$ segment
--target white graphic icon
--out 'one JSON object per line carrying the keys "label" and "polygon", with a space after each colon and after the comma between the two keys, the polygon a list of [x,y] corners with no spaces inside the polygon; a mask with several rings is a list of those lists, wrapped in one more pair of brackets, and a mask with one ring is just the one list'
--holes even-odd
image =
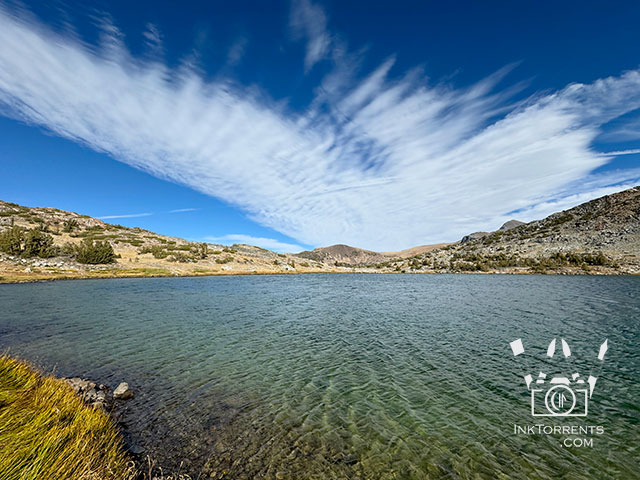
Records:
{"label": "white graphic icon", "polygon": [[[598,377],[590,374],[586,381],[580,377],[580,373],[572,373],[571,378],[560,376],[553,377],[547,382],[545,373],[540,372],[535,382],[531,374],[525,374],[524,379],[527,387],[531,392],[531,416],[573,417],[588,416],[588,402],[592,395]],[[516,357],[524,353],[524,348],[521,338],[510,342],[511,350]],[[603,360],[608,348],[608,340],[605,340],[599,348],[598,358],[601,370]],[[571,350],[568,343],[564,339],[560,339],[562,354],[568,360],[571,356]],[[556,338],[550,342],[545,354],[552,359],[556,350]]]}

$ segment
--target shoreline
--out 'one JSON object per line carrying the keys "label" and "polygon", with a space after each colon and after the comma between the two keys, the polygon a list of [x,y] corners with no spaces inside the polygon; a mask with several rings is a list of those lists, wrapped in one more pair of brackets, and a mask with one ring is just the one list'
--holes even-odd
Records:
{"label": "shoreline", "polygon": [[628,277],[640,276],[640,273],[627,273],[623,272],[613,273],[606,272],[564,271],[535,272],[525,271],[496,271],[478,272],[442,271],[403,272],[389,271],[360,271],[356,270],[348,271],[325,271],[304,271],[294,272],[290,271],[270,272],[218,272],[177,275],[173,274],[138,274],[113,275],[53,276],[38,278],[16,279],[10,279],[0,276],[0,285],[8,285],[42,283],[62,281],[85,280],[131,279],[158,278],[186,278],[248,276],[287,276],[321,274],[336,274],[340,275],[351,274],[378,275],[481,275],[520,275],[543,276],[570,276],[581,277],[585,276]]}
{"label": "shoreline", "polygon": [[[0,404],[2,427],[0,434],[0,476],[30,479],[43,478],[56,478],[70,480],[78,478],[123,479],[132,480],[142,478],[130,452],[125,448],[124,433],[110,413],[96,403],[92,404],[75,390],[68,380],[46,372],[31,362],[4,352],[0,356],[0,380],[3,385],[3,400]],[[25,461],[37,468],[24,469]],[[30,448],[24,449],[26,443]]]}
{"label": "shoreline", "polygon": [[[5,445],[10,448],[12,440],[20,442],[20,431],[10,425],[38,432],[33,442],[33,451],[28,451],[30,458],[40,459],[40,467],[36,477],[24,476],[19,477],[31,480],[42,478],[58,478],[68,480],[88,478],[100,480],[191,480],[192,476],[164,468],[159,458],[153,458],[129,439],[131,433],[120,417],[128,408],[127,403],[136,395],[125,382],[110,386],[101,384],[94,378],[68,377],[58,375],[54,368],[49,368],[34,361],[11,353],[10,348],[0,352],[0,382],[5,384],[4,400],[9,399],[9,403],[0,404],[0,410],[6,410],[0,421],[9,419],[8,426],[0,432],[0,439],[5,438]],[[49,442],[56,446],[55,458],[64,457],[74,459],[67,472],[56,469],[54,477],[49,470],[52,464],[59,468],[60,461],[48,456],[47,449],[40,449],[39,444]],[[26,453],[23,449],[17,452],[12,464],[3,463],[4,457],[0,454],[0,478],[5,470],[21,464],[17,458]],[[63,423],[67,437],[60,439],[60,430],[54,427]],[[47,414],[47,421],[40,425],[38,412]],[[22,416],[20,412],[29,410],[35,414],[29,417]],[[68,442],[69,435],[77,437],[78,442]],[[78,476],[78,464],[82,464],[83,473]],[[68,422],[71,417],[76,419],[72,425]]]}

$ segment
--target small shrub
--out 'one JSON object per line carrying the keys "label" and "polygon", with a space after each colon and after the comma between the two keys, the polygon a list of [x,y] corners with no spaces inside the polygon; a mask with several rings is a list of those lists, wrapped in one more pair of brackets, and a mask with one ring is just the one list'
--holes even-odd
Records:
{"label": "small shrub", "polygon": [[61,255],[65,255],[72,256],[75,252],[75,245],[69,242],[66,242],[60,249],[60,253]]}
{"label": "small shrub", "polygon": [[143,248],[139,253],[141,254],[150,253],[157,259],[161,259],[165,258],[169,256],[169,253],[163,246],[155,245],[154,246],[148,247]]}
{"label": "small shrub", "polygon": [[200,243],[196,245],[196,256],[200,258],[201,259],[206,259],[208,255],[208,247],[207,243]]}
{"label": "small shrub", "polygon": [[168,250],[173,251],[180,251],[191,252],[192,248],[191,245],[186,244],[184,245],[171,245],[167,247]]}
{"label": "small shrub", "polygon": [[233,257],[229,256],[223,258],[219,258],[215,260],[217,264],[224,264],[232,262],[234,259]]}
{"label": "small shrub", "polygon": [[182,252],[174,252],[169,258],[168,256],[168,261],[183,263],[193,262],[196,261],[193,257]]}
{"label": "small shrub", "polygon": [[547,227],[551,227],[561,225],[569,221],[573,220],[573,215],[569,213],[563,212],[554,217],[548,221]]}

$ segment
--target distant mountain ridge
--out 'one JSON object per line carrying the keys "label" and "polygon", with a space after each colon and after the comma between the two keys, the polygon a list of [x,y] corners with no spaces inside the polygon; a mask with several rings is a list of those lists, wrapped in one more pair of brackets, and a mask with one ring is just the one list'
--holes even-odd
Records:
{"label": "distant mountain ridge", "polygon": [[[31,258],[0,252],[0,282],[27,281],[62,278],[93,278],[97,276],[167,276],[272,273],[353,272],[399,273],[497,272],[508,273],[640,273],[640,186],[623,191],[596,199],[536,221],[525,223],[512,219],[493,232],[475,232],[452,244],[424,245],[397,252],[376,252],[341,244],[293,254],[283,254],[248,245],[229,246],[199,243],[162,235],[142,229],[110,224],[88,216],[47,207],[31,208],[0,200],[0,235],[14,227],[39,230],[52,237],[56,258]],[[81,265],[73,258],[73,247],[86,240],[109,242],[117,255],[116,262],[108,265]]]}
{"label": "distant mountain ridge", "polygon": [[423,245],[396,252],[377,252],[358,248],[342,244],[338,244],[327,247],[322,247],[309,251],[299,252],[296,256],[321,262],[329,265],[340,266],[362,266],[397,259],[407,258],[450,245],[449,243],[440,243],[442,244]]}
{"label": "distant mountain ridge", "polygon": [[313,260],[327,264],[356,266],[354,265],[363,265],[381,262],[388,260],[388,257],[381,253],[358,248],[342,244],[338,244],[327,247],[317,248],[311,251],[304,251],[296,254],[297,257]]}

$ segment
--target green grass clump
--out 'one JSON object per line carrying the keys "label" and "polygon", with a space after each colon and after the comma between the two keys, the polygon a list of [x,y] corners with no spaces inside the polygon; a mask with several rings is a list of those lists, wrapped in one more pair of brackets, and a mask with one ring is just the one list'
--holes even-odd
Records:
{"label": "green grass clump", "polygon": [[80,480],[133,479],[133,467],[124,453],[121,437],[107,415],[101,410],[86,406],[82,401],[63,380],[41,375],[25,363],[3,355],[0,359],[0,478],[8,480]]}

